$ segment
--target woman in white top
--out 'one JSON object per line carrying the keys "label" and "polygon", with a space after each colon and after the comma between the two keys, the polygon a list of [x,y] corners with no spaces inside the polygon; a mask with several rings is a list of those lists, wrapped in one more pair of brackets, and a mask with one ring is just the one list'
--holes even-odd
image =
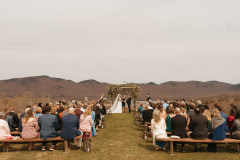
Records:
{"label": "woman in white top", "polygon": [[[6,115],[2,112],[0,112],[0,140],[11,139],[12,139],[12,137],[10,133],[10,129],[7,121],[4,120],[4,115]],[[7,143],[7,145],[5,151],[8,152],[10,147],[10,143]]]}
{"label": "woman in white top", "polygon": [[155,141],[156,138],[169,138],[167,137],[166,128],[166,124],[164,118],[161,117],[161,112],[158,110],[154,110],[153,115],[153,119],[151,121],[151,126],[153,137],[153,145],[156,145],[156,150],[160,149],[159,148],[159,147],[163,147],[165,150],[164,146],[164,142],[160,141]]}

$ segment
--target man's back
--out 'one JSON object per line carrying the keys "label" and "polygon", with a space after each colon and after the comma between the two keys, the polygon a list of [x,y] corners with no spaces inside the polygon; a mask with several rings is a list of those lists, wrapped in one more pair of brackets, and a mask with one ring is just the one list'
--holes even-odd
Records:
{"label": "man's back", "polygon": [[77,130],[79,127],[79,121],[77,117],[72,114],[69,114],[65,116],[62,118],[63,128],[62,126],[61,138],[68,139],[73,139],[75,138],[75,134]]}
{"label": "man's back", "polygon": [[9,115],[13,117],[13,126],[14,128],[18,128],[19,124],[19,120],[20,122],[18,115],[14,112],[9,112]]}
{"label": "man's back", "polygon": [[206,116],[200,115],[196,115],[192,116],[190,120],[190,124],[189,127],[192,132],[192,138],[207,138],[208,136],[207,127],[208,129],[208,120]]}
{"label": "man's back", "polygon": [[143,113],[143,121],[146,122],[151,122],[152,119],[153,109],[148,109],[150,110],[144,110]]}
{"label": "man's back", "polygon": [[187,137],[186,130],[187,121],[185,117],[181,115],[176,115],[176,116],[172,118],[171,123],[172,135],[180,136],[181,138],[185,138]]}
{"label": "man's back", "polygon": [[49,114],[51,113],[46,113],[46,114],[39,117],[40,134],[40,138],[45,139],[53,138],[58,136],[58,132],[56,130],[58,127],[58,121],[57,116],[53,115]]}

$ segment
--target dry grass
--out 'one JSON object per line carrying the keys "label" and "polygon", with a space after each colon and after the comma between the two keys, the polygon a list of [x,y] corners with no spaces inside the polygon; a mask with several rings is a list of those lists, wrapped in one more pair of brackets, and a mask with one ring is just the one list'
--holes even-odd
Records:
{"label": "dry grass", "polygon": [[[107,118],[107,128],[103,130],[99,130],[97,137],[93,138],[92,145],[92,152],[86,153],[81,149],[74,149],[69,153],[64,153],[61,149],[63,148],[62,143],[59,143],[57,147],[58,150],[54,152],[47,151],[43,152],[40,151],[42,145],[38,144],[36,146],[36,150],[31,152],[27,151],[27,144],[16,144],[12,145],[14,151],[7,153],[1,153],[0,159],[7,159],[11,160],[26,159],[63,160],[82,159],[90,160],[109,159],[133,160],[158,159],[162,159],[166,160],[171,159],[212,159],[220,160],[218,159],[224,159],[239,160],[240,153],[237,153],[237,149],[236,145],[219,145],[217,153],[210,153],[206,152],[194,153],[192,145],[186,145],[186,149],[187,153],[178,153],[174,156],[169,156],[166,152],[162,151],[155,151],[150,138],[146,141],[142,139],[143,127],[134,125],[133,115],[126,113],[124,114],[115,114]],[[206,150],[206,145],[204,145],[204,149]]]}
{"label": "dry grass", "polygon": [[16,95],[14,97],[10,97],[3,94],[0,94],[0,110],[1,112],[4,108],[8,108],[13,107],[15,108],[15,112],[20,114],[21,113],[24,111],[27,105],[32,105],[40,103],[38,102],[43,102],[41,103],[45,104],[49,102],[55,102],[55,100],[50,96],[37,96],[37,97],[31,93],[26,93],[22,94]]}
{"label": "dry grass", "polygon": [[209,105],[210,109],[212,109],[214,104],[217,103],[221,105],[223,109],[223,113],[224,112],[228,114],[229,114],[230,110],[231,109],[230,104],[233,103],[239,107],[240,105],[240,94],[238,93],[231,93],[229,94],[224,94],[212,96],[204,97],[196,98],[201,100],[203,104],[205,104]]}

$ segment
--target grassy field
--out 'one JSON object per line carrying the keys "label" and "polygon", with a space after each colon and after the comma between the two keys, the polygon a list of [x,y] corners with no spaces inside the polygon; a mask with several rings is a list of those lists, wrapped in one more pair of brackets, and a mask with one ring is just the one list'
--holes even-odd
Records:
{"label": "grassy field", "polygon": [[[109,159],[117,159],[121,160],[130,159],[138,160],[151,159],[162,159],[166,160],[171,159],[207,159],[211,160],[214,159],[218,160],[227,159],[233,159],[240,160],[240,153],[237,153],[237,145],[222,145],[218,147],[219,152],[215,153],[210,153],[206,152],[206,145],[204,145],[205,151],[198,153],[192,152],[194,148],[190,145],[186,145],[186,153],[178,153],[174,156],[169,156],[166,152],[162,151],[155,151],[150,137],[148,141],[142,140],[143,130],[142,126],[138,126],[134,125],[133,115],[126,113],[124,114],[115,114],[110,117],[107,117],[106,128],[98,131],[98,137],[93,138],[92,145],[92,152],[86,153],[81,149],[72,148],[74,149],[71,152],[67,153],[62,152],[63,146],[62,142],[57,145],[57,151],[53,152],[47,151],[41,153],[41,144],[37,144],[35,151],[27,151],[28,144],[16,144],[12,145],[13,151],[6,153],[1,152],[0,159],[18,160],[19,159],[29,159],[60,160],[64,159],[68,160],[75,159],[86,159],[90,160]],[[0,149],[2,150],[2,145]]]}

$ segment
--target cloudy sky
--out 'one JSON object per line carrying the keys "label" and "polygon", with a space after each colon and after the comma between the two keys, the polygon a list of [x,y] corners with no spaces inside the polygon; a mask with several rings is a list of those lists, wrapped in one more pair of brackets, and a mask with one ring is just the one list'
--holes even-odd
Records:
{"label": "cloudy sky", "polygon": [[102,82],[118,83],[129,82],[139,82],[143,83],[152,81],[158,83],[169,81],[179,81],[198,80],[202,81],[217,80],[235,84],[240,83],[240,74],[238,73],[240,57],[240,0],[234,0],[0,0],[0,79],[44,75],[72,80],[77,82],[88,79],[95,79]]}

